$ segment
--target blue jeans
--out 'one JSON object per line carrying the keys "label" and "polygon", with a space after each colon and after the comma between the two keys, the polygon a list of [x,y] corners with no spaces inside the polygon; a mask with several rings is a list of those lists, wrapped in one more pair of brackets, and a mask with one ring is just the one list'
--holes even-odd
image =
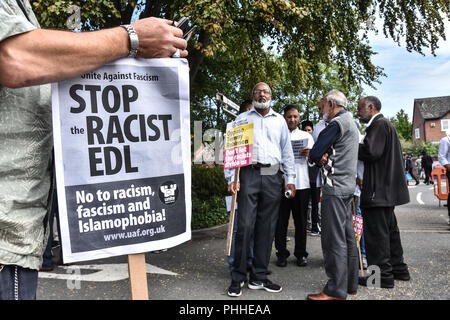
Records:
{"label": "blue jeans", "polygon": [[38,271],[13,265],[0,265],[0,300],[36,300],[36,295],[38,276]]}
{"label": "blue jeans", "polygon": [[[360,242],[361,255],[364,259],[366,256],[365,246],[364,237],[364,233],[362,230]],[[360,199],[358,196],[358,202],[356,208],[356,215],[360,217],[362,217],[362,215],[360,207]],[[364,222],[363,220],[363,224],[364,226]]]}
{"label": "blue jeans", "polygon": [[[235,211],[234,224],[232,236],[232,240],[230,254],[227,258],[228,263],[230,272],[232,272],[234,268],[233,266],[234,260],[234,254],[235,248],[234,250],[235,244],[235,239],[237,231],[237,212],[238,214],[237,208]],[[253,251],[253,241],[254,243],[253,237],[252,237],[249,250],[249,254],[248,261],[247,263],[249,267],[252,265],[252,261],[254,256]]]}

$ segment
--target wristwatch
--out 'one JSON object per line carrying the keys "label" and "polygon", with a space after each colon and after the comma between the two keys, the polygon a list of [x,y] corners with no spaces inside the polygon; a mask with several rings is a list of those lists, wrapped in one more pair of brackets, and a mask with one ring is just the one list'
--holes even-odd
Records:
{"label": "wristwatch", "polygon": [[130,57],[132,58],[136,56],[138,51],[139,45],[138,35],[137,34],[133,26],[129,24],[125,25],[121,25],[121,27],[125,28],[127,31],[129,36],[130,46],[130,51],[128,57]]}

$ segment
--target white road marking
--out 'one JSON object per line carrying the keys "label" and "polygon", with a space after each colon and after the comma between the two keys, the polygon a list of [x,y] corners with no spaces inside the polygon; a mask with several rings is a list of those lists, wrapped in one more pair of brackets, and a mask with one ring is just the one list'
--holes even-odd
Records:
{"label": "white road marking", "polygon": [[421,198],[422,196],[422,192],[419,192],[416,197],[417,202],[422,205],[425,204],[422,200]]}
{"label": "white road marking", "polygon": [[[109,282],[123,280],[129,278],[128,269],[128,263],[122,263],[120,264],[105,264],[83,265],[59,266],[58,267],[66,270],[66,273],[44,272],[39,272],[39,278],[85,281],[98,282]],[[177,274],[146,263],[146,272],[149,273],[171,275],[179,275]],[[97,272],[86,274],[81,274],[81,270],[97,270]]]}

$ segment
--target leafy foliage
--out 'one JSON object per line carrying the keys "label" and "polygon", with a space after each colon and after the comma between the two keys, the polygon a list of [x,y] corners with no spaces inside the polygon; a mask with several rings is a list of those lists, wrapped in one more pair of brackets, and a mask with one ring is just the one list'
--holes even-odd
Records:
{"label": "leafy foliage", "polygon": [[313,120],[317,118],[316,108],[319,97],[333,86],[347,94],[360,92],[363,84],[373,85],[383,74],[382,69],[371,62],[374,53],[367,40],[367,32],[374,29],[373,20],[377,13],[383,21],[382,30],[385,36],[392,38],[400,44],[404,41],[407,50],[422,53],[428,47],[433,55],[441,38],[445,40],[444,21],[449,18],[448,0],[410,0],[404,1],[382,0],[253,0],[249,1],[233,0],[176,0],[172,1],[124,0],[107,1],[79,0],[70,1],[30,0],[42,26],[50,28],[63,28],[69,15],[65,12],[70,5],[78,5],[81,9],[82,30],[90,30],[116,26],[130,22],[133,17],[156,16],[171,19],[176,15],[192,16],[193,22],[199,26],[199,30],[189,45],[189,55],[191,82],[191,107],[193,120],[203,120],[207,126],[222,129],[230,119],[215,102],[215,93],[220,92],[238,103],[250,97],[251,88],[259,81],[265,81],[272,87],[276,104],[274,108],[279,110],[286,101],[302,106],[305,114]]}
{"label": "leafy foliage", "polygon": [[227,223],[229,219],[229,215],[226,209],[225,197],[227,194],[227,184],[224,177],[223,166],[208,167],[198,166],[192,166],[192,222],[191,224],[193,229],[205,228],[213,226]]}
{"label": "leafy foliage", "polygon": [[227,195],[227,183],[224,176],[223,166],[206,167],[204,166],[192,166],[192,190],[197,196],[200,200],[205,200],[209,198],[212,194],[224,196]]}
{"label": "leafy foliage", "polygon": [[400,138],[400,140],[403,152],[405,152],[415,157],[420,156],[424,150],[429,155],[437,155],[438,153],[438,148],[437,146],[433,144],[428,142],[428,143],[422,141],[418,141],[412,142],[410,138],[410,140],[406,140],[402,138]]}
{"label": "leafy foliage", "polygon": [[412,139],[412,124],[409,120],[409,117],[407,113],[402,109],[397,113],[395,117],[390,119],[391,122],[394,126],[400,138],[402,138],[407,141],[411,141]]}
{"label": "leafy foliage", "polygon": [[193,194],[192,199],[192,221],[191,226],[193,230],[205,228],[224,224],[229,222],[229,214],[226,209],[225,197],[212,194],[210,199],[205,200],[201,200],[197,198],[196,194]]}

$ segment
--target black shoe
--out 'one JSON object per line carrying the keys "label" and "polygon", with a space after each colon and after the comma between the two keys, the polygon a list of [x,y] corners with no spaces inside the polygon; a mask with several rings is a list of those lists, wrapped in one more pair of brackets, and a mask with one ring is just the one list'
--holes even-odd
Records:
{"label": "black shoe", "polygon": [[271,281],[267,279],[263,281],[254,281],[250,280],[248,284],[248,288],[250,289],[257,290],[263,289],[269,292],[277,293],[282,291],[282,287],[278,285],[271,282]]}
{"label": "black shoe", "polygon": [[410,280],[410,276],[409,272],[405,272],[407,273],[394,273],[394,278],[395,280],[408,281]]}
{"label": "black shoe", "polygon": [[276,264],[279,267],[286,267],[287,265],[287,259],[283,257],[278,257]]}
{"label": "black shoe", "polygon": [[[380,287],[389,289],[390,288],[394,288],[394,282],[393,280],[381,279],[380,283]],[[370,276],[366,276],[362,277],[358,277],[358,283],[359,285],[367,287],[367,281],[369,277]]]}
{"label": "black shoe", "polygon": [[297,265],[301,267],[303,267],[307,265],[307,258],[305,257],[301,257],[301,258],[297,260]]}
{"label": "black shoe", "polygon": [[418,185],[419,184],[419,180],[418,182],[417,180],[415,185]]}
{"label": "black shoe", "polygon": [[242,288],[244,284],[244,281],[238,282],[240,281],[232,281],[227,293],[229,297],[237,297],[241,296],[242,292]]}

